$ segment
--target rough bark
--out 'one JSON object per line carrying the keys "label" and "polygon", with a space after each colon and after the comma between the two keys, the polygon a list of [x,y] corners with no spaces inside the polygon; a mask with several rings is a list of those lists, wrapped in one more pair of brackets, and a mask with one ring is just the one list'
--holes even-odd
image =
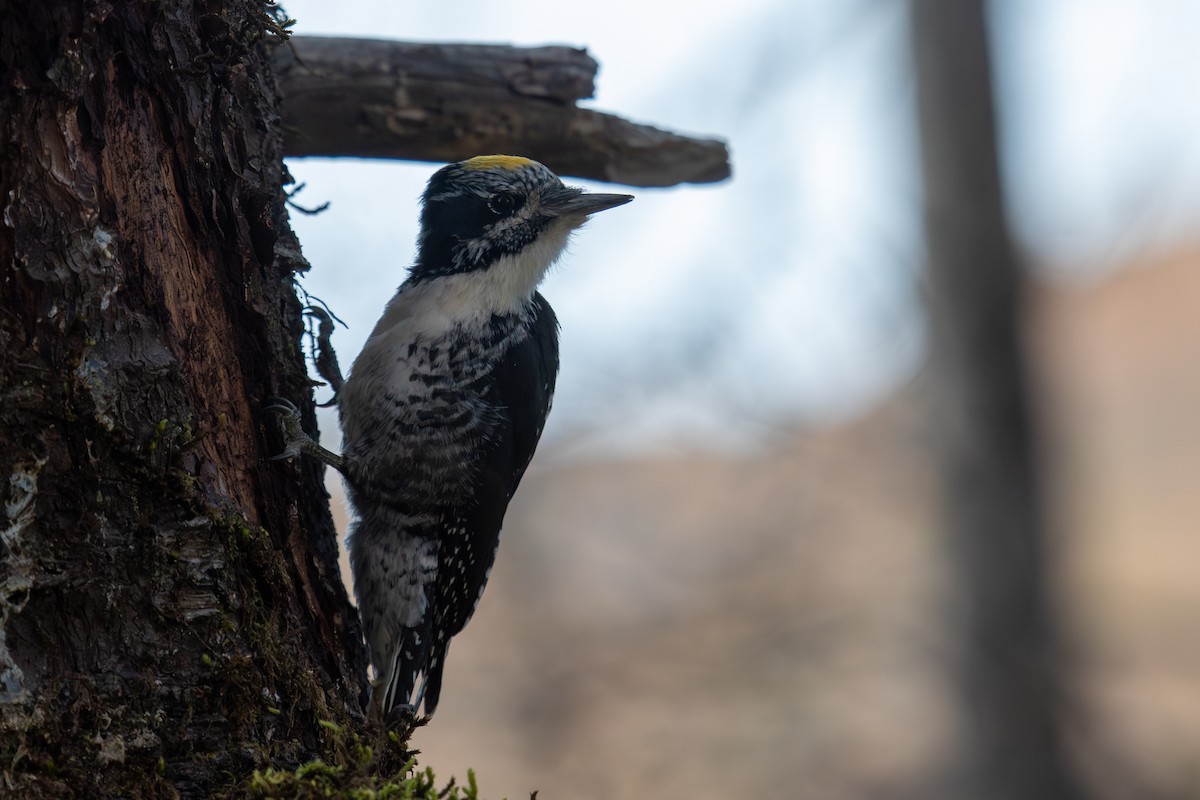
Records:
{"label": "rough bark", "polygon": [[934,439],[945,491],[945,518],[950,546],[956,626],[951,638],[961,643],[952,678],[966,714],[965,759],[947,796],[986,799],[1065,800],[1083,796],[1065,760],[1062,729],[1061,654],[1050,596],[1037,438],[1029,407],[1027,369],[1021,347],[1021,265],[1012,242],[1004,211],[998,162],[984,2],[980,0],[913,0],[911,6],[923,163],[928,264],[928,300],[932,338],[931,379],[935,390]]}
{"label": "rough bark", "polygon": [[505,46],[424,44],[320,37],[293,37],[288,46],[277,49],[275,63],[282,96],[287,156],[346,156],[447,162],[485,153],[519,153],[541,161],[560,174],[636,186],[659,186],[720,181],[730,176],[729,152],[724,142],[675,134],[574,105],[574,100],[591,97],[596,63],[585,51],[564,47],[521,48]]}
{"label": "rough bark", "polygon": [[237,789],[257,766],[294,764],[324,752],[338,734],[319,720],[345,722],[356,716],[366,668],[355,615],[338,576],[334,533],[319,469],[311,460],[288,465],[263,461],[279,440],[266,434],[261,401],[274,393],[303,402],[310,425],[313,411],[299,343],[302,324],[292,276],[306,268],[286,220],[275,92],[264,35],[272,23],[256,0],[205,2],[0,1],[0,490],[5,502],[0,528],[0,792],[15,797],[208,796]]}

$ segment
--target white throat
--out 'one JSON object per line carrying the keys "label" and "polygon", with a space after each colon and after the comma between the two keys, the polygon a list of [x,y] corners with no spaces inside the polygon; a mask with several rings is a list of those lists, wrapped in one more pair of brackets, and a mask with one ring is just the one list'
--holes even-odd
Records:
{"label": "white throat", "polygon": [[564,220],[549,227],[533,242],[518,253],[505,255],[485,270],[441,276],[402,286],[390,302],[371,335],[403,333],[406,338],[440,335],[456,325],[476,319],[484,320],[492,316],[519,313],[530,301],[539,283],[564,250],[573,227]]}

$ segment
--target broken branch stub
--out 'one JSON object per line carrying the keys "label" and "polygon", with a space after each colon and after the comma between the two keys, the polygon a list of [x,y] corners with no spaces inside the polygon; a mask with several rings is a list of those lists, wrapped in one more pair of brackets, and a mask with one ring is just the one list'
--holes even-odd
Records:
{"label": "broken branch stub", "polygon": [[288,156],[362,157],[446,162],[492,152],[520,153],[541,161],[560,174],[636,186],[663,186],[721,181],[731,174],[725,142],[675,134],[574,105],[574,101],[592,96],[596,62],[583,50],[558,46],[525,48],[496,45],[431,44],[298,36],[276,50],[275,65],[282,99],[285,151]]}

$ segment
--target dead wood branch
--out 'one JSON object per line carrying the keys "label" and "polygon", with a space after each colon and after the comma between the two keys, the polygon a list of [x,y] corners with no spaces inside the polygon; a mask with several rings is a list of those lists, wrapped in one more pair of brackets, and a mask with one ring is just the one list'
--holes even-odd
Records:
{"label": "dead wood branch", "polygon": [[663,186],[720,181],[730,176],[729,153],[724,141],[683,136],[573,105],[576,100],[592,96],[596,62],[583,50],[559,46],[524,48],[496,45],[426,44],[375,40],[298,36],[276,51],[275,64],[281,93],[286,155],[293,157],[311,156],[403,159],[440,162],[458,160],[483,153],[518,153],[540,160],[560,174],[636,186]]}

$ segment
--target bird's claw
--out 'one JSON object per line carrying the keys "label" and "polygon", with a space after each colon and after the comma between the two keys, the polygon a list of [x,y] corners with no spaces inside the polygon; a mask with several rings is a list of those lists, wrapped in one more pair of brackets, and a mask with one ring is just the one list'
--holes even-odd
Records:
{"label": "bird's claw", "polygon": [[285,443],[284,449],[279,453],[268,458],[273,461],[285,459],[301,455],[304,451],[305,442],[311,442],[311,438],[304,431],[301,424],[301,415],[299,410],[292,402],[280,397],[272,397],[267,399],[267,404],[263,409],[268,412],[277,415]]}
{"label": "bird's claw", "polygon": [[291,415],[298,418],[300,413],[298,407],[290,401],[284,398],[276,396],[273,396],[266,399],[266,403],[264,410],[282,415]]}
{"label": "bird's claw", "polygon": [[263,409],[278,416],[284,440],[284,448],[280,453],[269,457],[269,460],[280,460],[302,455],[309,455],[340,471],[345,470],[345,461],[342,457],[323,448],[303,429],[300,410],[291,402],[283,398],[272,397],[267,399],[267,404]]}

